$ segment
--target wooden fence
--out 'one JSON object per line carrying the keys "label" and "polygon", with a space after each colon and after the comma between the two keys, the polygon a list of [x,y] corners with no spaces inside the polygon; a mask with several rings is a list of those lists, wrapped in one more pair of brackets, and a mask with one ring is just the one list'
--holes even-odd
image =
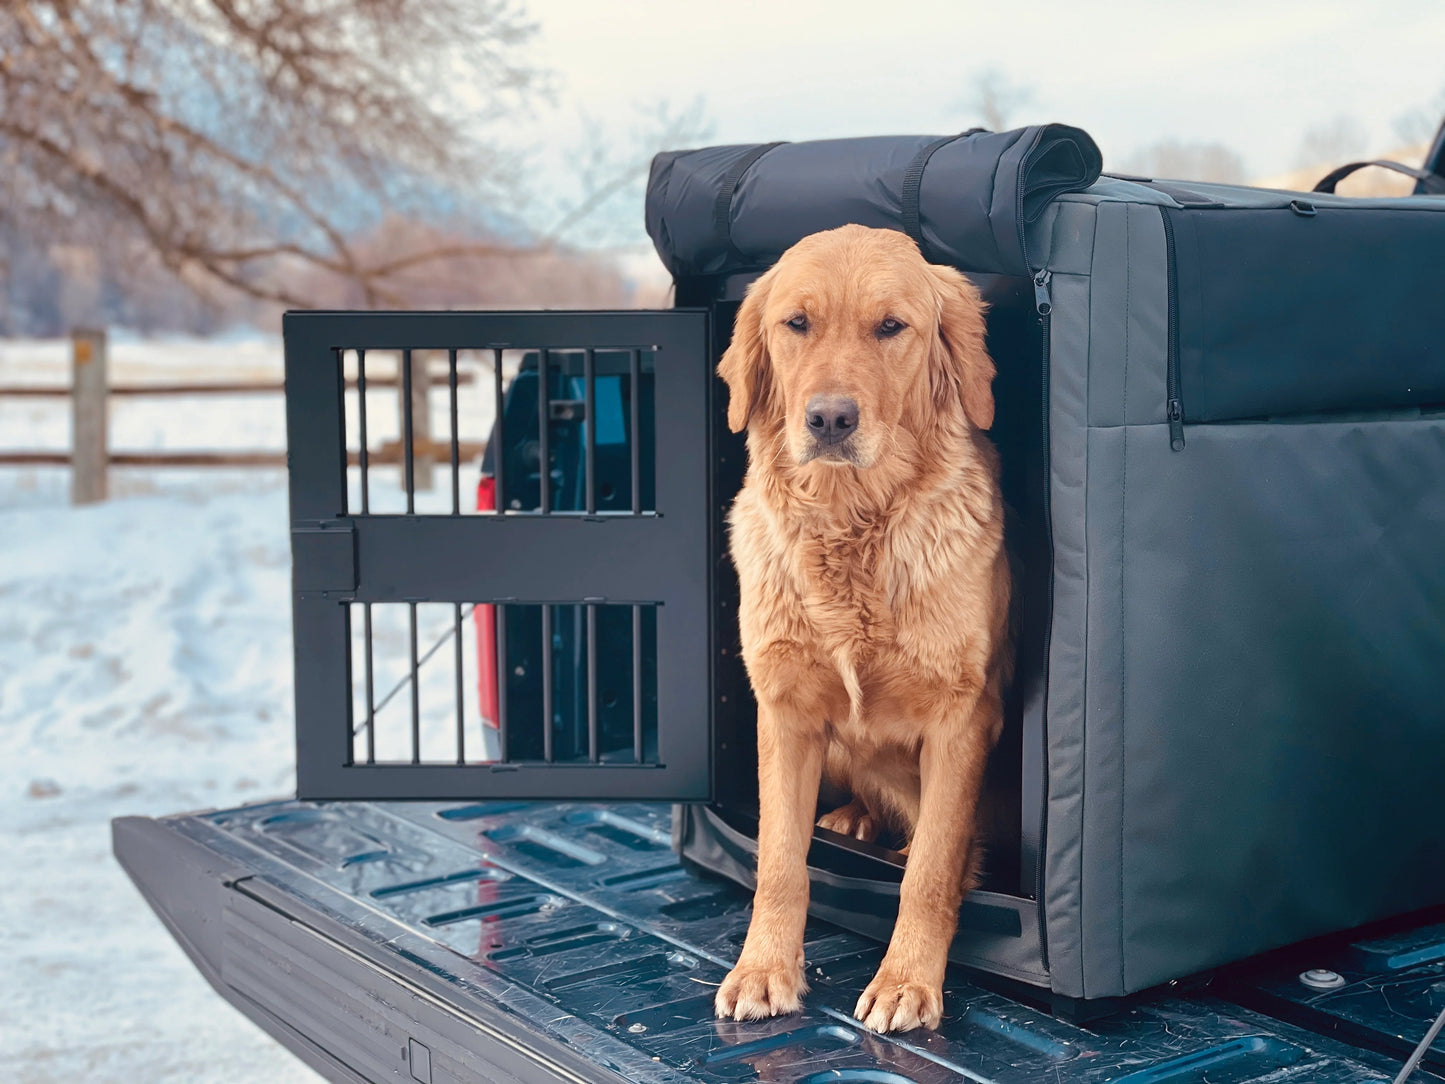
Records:
{"label": "wooden fence", "polygon": [[[83,504],[107,499],[109,467],[285,468],[288,459],[284,450],[188,450],[116,451],[109,448],[108,430],[109,400],[116,397],[239,396],[284,394],[283,381],[161,383],[111,386],[108,379],[109,362],[108,339],[104,330],[77,330],[71,335],[71,386],[0,385],[0,398],[71,399],[72,418],[72,450],[0,450],[0,466],[70,466],[72,503]],[[451,443],[433,440],[428,395],[435,378],[425,363],[414,367],[412,383],[414,409],[413,444],[417,489],[431,489],[434,464],[450,457]],[[401,441],[390,441],[369,452],[370,465],[399,464],[403,459]],[[367,390],[397,388],[400,410],[401,381],[395,377],[367,377]],[[482,454],[484,443],[461,442],[459,453],[468,460]],[[472,383],[474,374],[458,373],[458,384]],[[347,453],[352,466],[359,462],[359,450]],[[348,390],[357,388],[355,380],[346,381]]]}

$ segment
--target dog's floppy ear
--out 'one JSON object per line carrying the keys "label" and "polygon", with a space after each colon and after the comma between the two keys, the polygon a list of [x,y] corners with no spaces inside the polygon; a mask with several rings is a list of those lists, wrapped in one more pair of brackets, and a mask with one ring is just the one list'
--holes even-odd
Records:
{"label": "dog's floppy ear", "polygon": [[991,429],[994,416],[994,401],[991,388],[995,367],[986,350],[984,317],[987,307],[975,286],[963,275],[951,267],[929,265],[937,286],[940,309],[939,341],[933,344],[930,360],[930,378],[936,408],[947,409],[950,399],[961,403],[966,418],[977,430]]}
{"label": "dog's floppy ear", "polygon": [[718,374],[729,387],[728,427],[734,433],[743,431],[751,419],[762,411],[769,393],[770,375],[763,316],[773,277],[770,271],[751,284],[736,317],[732,340],[718,367]]}

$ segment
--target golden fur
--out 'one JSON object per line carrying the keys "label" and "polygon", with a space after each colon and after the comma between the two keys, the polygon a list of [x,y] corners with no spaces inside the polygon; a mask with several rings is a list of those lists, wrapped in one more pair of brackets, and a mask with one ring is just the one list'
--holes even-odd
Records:
{"label": "golden fur", "polygon": [[[984,345],[984,306],[975,288],[955,270],[926,264],[913,241],[895,231],[848,226],[802,239],[752,286],[738,314],[732,343],[718,368],[730,391],[728,422],[733,431],[747,430],[749,470],[730,514],[732,556],[741,582],[741,644],[758,707],[760,823],[757,892],[745,948],[715,997],[718,1016],[752,1019],[798,1010],[804,993],[803,940],[809,885],[805,862],[822,779],[852,797],[818,824],[866,840],[895,829],[910,841],[898,919],[886,956],[854,1014],[876,1032],[938,1026],[944,970],[960,902],[976,877],[975,812],[987,757],[1002,728],[1002,694],[1010,663],[1007,630],[1009,588],[996,451],[984,432],[993,423],[992,366]],[[804,404],[818,394],[847,396],[857,402],[858,423],[843,448],[821,448],[809,432]]]}

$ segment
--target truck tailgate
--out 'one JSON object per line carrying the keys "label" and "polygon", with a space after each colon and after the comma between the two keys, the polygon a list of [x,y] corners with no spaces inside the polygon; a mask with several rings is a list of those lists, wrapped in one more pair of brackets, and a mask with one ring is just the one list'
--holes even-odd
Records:
{"label": "truck tailgate", "polygon": [[950,970],[942,1029],[896,1036],[872,1036],[850,1018],[851,1008],[881,957],[881,945],[814,921],[805,940],[812,993],[802,1014],[746,1025],[712,1019],[712,993],[741,946],[749,912],[748,893],[683,869],[670,846],[671,809],[659,805],[280,802],[164,819],[124,818],[114,822],[114,852],[146,898],[212,985],[237,1008],[325,1076],[344,1082],[669,1081],[901,1084],[930,1082],[1196,1084],[1389,1082],[1399,1060],[1356,1048],[1216,997],[1207,989],[1177,990],[1084,1025],[1066,1022],[977,985],[960,969]]}

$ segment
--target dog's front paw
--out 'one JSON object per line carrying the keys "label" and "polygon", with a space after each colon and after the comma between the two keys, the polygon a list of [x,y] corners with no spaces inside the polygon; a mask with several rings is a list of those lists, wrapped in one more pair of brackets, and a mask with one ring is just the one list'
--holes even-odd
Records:
{"label": "dog's front paw", "polygon": [[854,1017],[874,1032],[906,1031],[919,1027],[936,1028],[942,1020],[942,987],[909,980],[900,975],[881,970],[865,990],[855,1008]]}
{"label": "dog's front paw", "polygon": [[739,965],[726,976],[719,988],[715,1000],[715,1012],[718,1017],[742,1020],[755,1020],[800,1011],[807,988],[800,965],[759,966]]}

